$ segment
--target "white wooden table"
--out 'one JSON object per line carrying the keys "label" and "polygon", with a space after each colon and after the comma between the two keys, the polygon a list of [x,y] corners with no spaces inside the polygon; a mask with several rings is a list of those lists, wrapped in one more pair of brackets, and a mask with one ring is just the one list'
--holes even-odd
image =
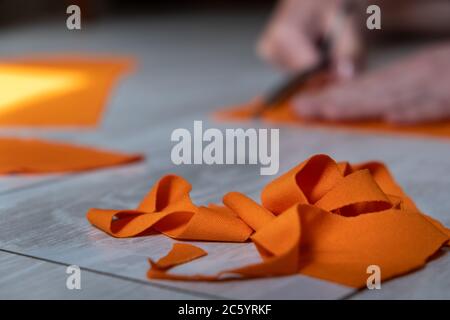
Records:
{"label": "white wooden table", "polygon": [[[253,45],[266,19],[265,14],[219,15],[186,14],[126,20],[107,20],[84,26],[82,32],[68,32],[63,23],[41,24],[0,31],[0,57],[26,55],[35,52],[107,52],[135,55],[141,62],[136,73],[122,81],[111,98],[101,126],[93,130],[76,131],[17,129],[0,129],[0,135],[36,136],[146,154],[148,159],[140,164],[79,174],[26,177],[12,176],[0,178],[0,298],[78,299],[83,298],[114,299],[207,299],[212,298],[311,299],[450,298],[450,255],[448,251],[420,271],[382,284],[382,290],[357,292],[353,289],[301,275],[267,279],[220,283],[149,281],[145,276],[148,266],[147,257],[158,258],[167,252],[174,240],[161,235],[128,239],[114,239],[92,227],[84,217],[90,207],[113,208],[133,208],[158,178],[169,172],[180,174],[193,184],[193,200],[197,203],[219,202],[224,193],[233,190],[245,192],[257,200],[260,188],[272,178],[259,176],[256,166],[174,166],[170,159],[170,134],[174,128],[192,128],[193,120],[205,120],[204,125],[210,127],[235,127],[239,124],[213,122],[208,116],[211,111],[225,104],[239,103],[266,89],[279,79],[279,75],[262,64],[254,55]],[[385,135],[381,136],[328,129],[297,128],[281,127],[280,159],[282,172],[315,153],[326,153],[339,160],[362,161],[377,159],[387,163],[400,183],[424,211],[450,226],[450,141],[437,139],[405,138]],[[196,242],[210,253],[207,257],[179,267],[175,271],[205,273],[258,261],[259,257],[252,243],[232,244]],[[67,277],[66,266],[74,264],[82,268],[82,290],[68,290],[65,285]],[[390,52],[382,52],[371,61],[379,62],[388,58]],[[250,126],[262,126],[255,122]]]}

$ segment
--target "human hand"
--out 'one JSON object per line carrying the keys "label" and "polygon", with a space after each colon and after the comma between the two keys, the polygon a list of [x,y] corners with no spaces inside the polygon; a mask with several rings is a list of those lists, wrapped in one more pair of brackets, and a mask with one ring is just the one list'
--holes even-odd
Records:
{"label": "human hand", "polygon": [[361,55],[362,49],[360,38],[355,25],[355,17],[351,16],[345,18],[337,33],[332,32],[331,28],[336,28],[333,24],[341,8],[342,0],[282,0],[279,5],[266,30],[263,34],[258,45],[258,52],[262,58],[286,71],[294,72],[303,70],[316,64],[321,57],[316,45],[319,38],[329,34],[333,35],[331,49],[332,69],[339,78],[352,78]]}
{"label": "human hand", "polygon": [[371,72],[354,79],[332,85],[315,94],[301,94],[293,100],[293,106],[297,114],[304,118],[338,121],[373,119],[382,119],[390,122],[402,124],[410,124],[442,120],[450,117],[450,44],[432,47],[406,59],[374,72]]}

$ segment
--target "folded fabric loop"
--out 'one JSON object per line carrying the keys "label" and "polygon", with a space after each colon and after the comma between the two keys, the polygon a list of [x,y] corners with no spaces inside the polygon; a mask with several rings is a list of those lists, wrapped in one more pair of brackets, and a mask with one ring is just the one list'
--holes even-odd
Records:
{"label": "folded fabric loop", "polygon": [[343,176],[347,176],[349,174],[353,172],[353,169],[349,162],[338,162],[337,164],[338,168]]}
{"label": "folded fabric loop", "polygon": [[180,228],[185,225],[194,214],[194,212],[182,212],[184,211],[150,213],[136,210],[106,210],[93,208],[88,211],[87,218],[91,224],[114,237],[121,238],[132,237],[137,236],[149,230],[160,221],[162,221],[161,225],[155,227],[161,230],[160,232],[166,233],[176,237],[180,232],[178,228]]}
{"label": "folded fabric loop", "polygon": [[403,197],[406,196],[402,189],[395,181],[393,177],[387,168],[383,163],[372,161],[373,162],[368,162],[352,166],[353,172],[356,171],[365,169],[369,170],[372,177],[382,190],[387,194]]}
{"label": "folded fabric loop", "polygon": [[352,166],[353,171],[356,171],[365,169],[369,170],[373,178],[381,189],[382,189],[391,200],[394,207],[399,207],[405,210],[411,211],[420,212],[413,201],[408,197],[400,186],[396,182],[392,175],[384,164],[379,162],[372,161]]}
{"label": "folded fabric loop", "polygon": [[204,207],[199,207],[197,212],[192,216],[188,223],[177,228],[177,232],[163,232],[174,238],[189,240],[215,241],[230,242],[243,242],[247,240],[253,231],[250,227],[237,217],[228,213],[221,211],[216,211],[212,209]]}
{"label": "folded fabric loop", "polygon": [[290,208],[277,217],[253,234],[251,238],[257,247],[266,257],[273,256],[282,255],[293,249],[293,246],[298,246],[298,241],[300,241],[300,221],[297,209],[299,205],[295,205]]}
{"label": "folded fabric loop", "polygon": [[314,203],[318,200],[328,191],[333,187],[335,183],[343,177],[341,170],[334,160],[326,155],[315,155],[268,184],[263,190],[261,197],[263,206],[275,214],[279,214],[297,203]]}
{"label": "folded fabric loop", "polygon": [[223,199],[224,204],[234,212],[248,225],[254,230],[256,231],[274,219],[275,217],[272,213],[261,206],[251,199],[244,195],[240,193],[236,192],[230,192],[225,195]]}
{"label": "folded fabric loop", "polygon": [[340,209],[340,214],[349,215],[354,216],[363,213],[386,210],[392,207],[389,197],[382,191],[370,174],[369,170],[365,169],[350,174],[342,179],[329,191],[319,200],[314,205],[328,211],[334,212]]}
{"label": "folded fabric loop", "polygon": [[242,242],[247,240],[253,231],[249,226],[235,215],[227,211],[195,206],[191,201],[189,195],[192,186],[183,178],[172,175],[167,175],[158,181],[140,204],[137,210],[113,210],[91,209],[87,214],[87,218],[91,224],[117,238],[136,236],[153,229],[175,239]]}
{"label": "folded fabric loop", "polygon": [[297,172],[295,177],[298,186],[306,196],[312,205],[325,195],[338,181],[342,180],[343,175],[337,164],[333,159],[326,155],[316,155],[307,160],[303,168]]}
{"label": "folded fabric loop", "polygon": [[149,212],[175,211],[179,210],[184,211],[196,211],[196,206],[191,201],[189,194],[192,188],[190,183],[183,178],[175,175],[166,175],[157,182],[139,205],[137,210]]}
{"label": "folded fabric loop", "polygon": [[[147,230],[148,220],[150,217],[148,213],[136,210],[123,210],[125,211],[94,209],[89,210],[88,217],[92,218],[93,222],[97,223],[99,228],[106,231],[110,234],[116,237],[127,237],[131,235],[138,235]],[[105,219],[98,219],[101,215]],[[151,217],[156,219],[156,216]]]}

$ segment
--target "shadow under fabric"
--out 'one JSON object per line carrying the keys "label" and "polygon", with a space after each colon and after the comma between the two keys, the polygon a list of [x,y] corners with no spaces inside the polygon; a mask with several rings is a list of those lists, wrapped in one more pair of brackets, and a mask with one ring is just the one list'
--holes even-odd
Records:
{"label": "shadow under fabric", "polygon": [[252,241],[260,253],[262,262],[222,271],[215,275],[183,275],[169,272],[172,267],[195,259],[207,254],[193,245],[183,246],[176,245],[168,255],[156,262],[150,260],[151,267],[147,274],[149,278],[191,281],[216,281],[287,275],[302,274],[357,288],[365,286],[368,277],[367,268],[372,264],[380,267],[382,281],[419,269],[442,247],[450,244],[450,230],[434,219],[420,212],[411,200],[396,183],[383,163],[373,162],[352,165],[345,162],[337,163],[327,155],[316,155],[298,165],[266,185],[261,194],[261,205],[243,194],[235,192],[227,193],[223,199],[224,206],[211,204],[206,207],[194,205],[189,196],[191,185],[181,177],[169,174],[158,181],[136,209],[124,210],[102,209],[90,209],[86,216],[91,224],[112,236],[120,238],[139,236],[151,230],[162,233],[171,238],[182,240],[235,242]]}

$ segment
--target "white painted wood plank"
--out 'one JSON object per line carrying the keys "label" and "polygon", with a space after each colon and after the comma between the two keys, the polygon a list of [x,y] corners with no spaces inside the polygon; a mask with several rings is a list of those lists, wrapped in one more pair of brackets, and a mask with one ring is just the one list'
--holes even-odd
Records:
{"label": "white painted wood plank", "polygon": [[381,289],[377,290],[365,290],[352,296],[351,299],[357,300],[378,299],[399,299],[403,300],[416,299],[438,299],[436,300],[450,299],[450,259],[449,248],[443,249],[446,253],[442,256],[433,260],[426,265],[424,269],[381,284]]}
{"label": "white painted wood plank", "polygon": [[0,251],[0,299],[10,300],[11,299],[78,299],[180,299],[187,300],[205,298],[204,296],[198,295],[193,295],[186,292],[175,291],[143,283],[135,282],[89,271],[81,270],[80,282],[81,286],[81,290],[71,290],[67,289],[66,282],[69,275],[66,272],[68,266],[38,260],[31,258]]}

